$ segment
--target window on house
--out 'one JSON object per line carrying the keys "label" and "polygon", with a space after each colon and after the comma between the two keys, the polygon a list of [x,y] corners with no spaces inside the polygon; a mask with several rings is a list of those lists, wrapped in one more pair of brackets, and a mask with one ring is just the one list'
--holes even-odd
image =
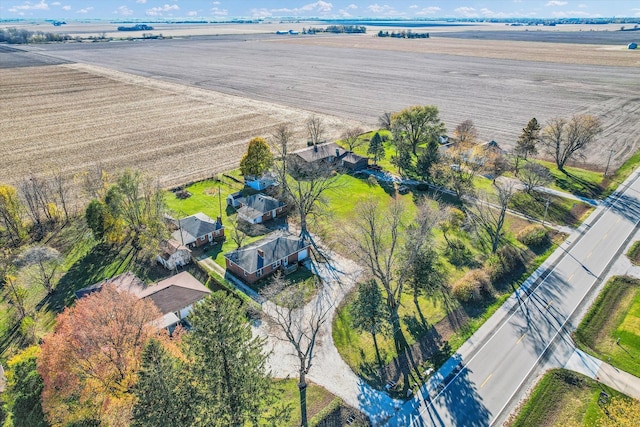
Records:
{"label": "window on house", "polygon": [[263,270],[262,269],[258,269],[256,273],[256,277],[258,277],[262,276],[263,272]]}

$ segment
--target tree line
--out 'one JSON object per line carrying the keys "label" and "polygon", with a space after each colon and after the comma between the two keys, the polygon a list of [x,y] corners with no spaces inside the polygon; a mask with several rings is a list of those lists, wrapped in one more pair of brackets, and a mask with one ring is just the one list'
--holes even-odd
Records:
{"label": "tree line", "polygon": [[17,44],[42,43],[53,42],[57,42],[71,40],[71,36],[65,34],[37,31],[31,31],[24,29],[20,29],[13,27],[0,30],[0,43]]}

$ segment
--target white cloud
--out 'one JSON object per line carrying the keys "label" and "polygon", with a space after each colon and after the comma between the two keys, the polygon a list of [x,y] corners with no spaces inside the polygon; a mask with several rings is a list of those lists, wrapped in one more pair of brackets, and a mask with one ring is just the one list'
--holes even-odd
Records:
{"label": "white cloud", "polygon": [[13,8],[7,9],[11,12],[23,11],[28,10],[48,10],[49,7],[47,3],[43,0],[42,0],[38,3],[34,4],[30,2],[26,2],[22,5],[11,7]]}
{"label": "white cloud", "polygon": [[59,2],[55,2],[51,3],[51,6],[59,6],[62,4]]}
{"label": "white cloud", "polygon": [[220,9],[216,7],[215,7],[211,9],[211,11],[212,15],[217,16],[224,16],[228,15],[228,10],[226,9]]}
{"label": "white cloud", "polygon": [[158,7],[151,8],[146,10],[145,13],[148,16],[163,16],[163,14],[168,13],[171,15],[171,12],[176,11],[180,9],[178,5],[175,4],[171,5],[165,4],[165,5]]}
{"label": "white cloud", "polygon": [[569,2],[565,1],[551,0],[546,3],[546,6],[563,6],[567,4]]}
{"label": "white cloud", "polygon": [[188,13],[187,11],[187,16],[192,17],[194,17],[198,15],[198,12],[196,11],[189,11]]}
{"label": "white cloud", "polygon": [[432,7],[427,7],[422,9],[419,11],[415,12],[416,17],[417,16],[428,15],[433,15],[437,13],[441,10],[441,8],[436,6],[430,6]]}
{"label": "white cloud", "polygon": [[268,9],[264,8],[252,8],[250,12],[251,16],[257,18],[264,17],[268,17],[272,16],[272,14]]}
{"label": "white cloud", "polygon": [[558,17],[558,18],[562,17],[565,18],[570,17],[568,18],[577,17],[586,17],[595,18],[602,17],[602,15],[598,14],[591,14],[587,12],[580,10],[570,10],[568,11],[554,11],[552,14],[553,17]]}
{"label": "white cloud", "polygon": [[475,8],[471,7],[463,6],[465,7],[459,7],[453,10],[456,12],[456,13],[464,17],[475,17],[479,16]]}
{"label": "white cloud", "polygon": [[93,7],[88,7],[86,8],[80,9],[76,11],[76,13],[81,14],[86,14],[90,12],[90,11],[94,9]]}
{"label": "white cloud", "polygon": [[220,1],[213,1],[212,4],[218,6],[216,5],[220,5]]}
{"label": "white cloud", "polygon": [[377,3],[368,6],[367,9],[372,13],[379,16],[385,15],[386,16],[392,16],[403,15],[395,10],[394,6],[386,5],[378,5]]}
{"label": "white cloud", "polygon": [[129,16],[133,14],[134,13],[133,10],[124,5],[119,7],[114,11],[114,15],[115,14],[123,16]]}
{"label": "white cloud", "polygon": [[320,0],[319,1],[312,3],[307,4],[298,8],[287,8],[271,9],[271,13],[281,14],[300,15],[302,14],[319,13],[325,14],[330,12],[333,8],[333,4]]}
{"label": "white cloud", "polygon": [[147,0],[136,0],[136,3],[142,4],[146,4]]}
{"label": "white cloud", "polygon": [[70,11],[71,10],[71,6],[69,5],[64,5],[66,6],[62,6],[62,9],[66,11]]}
{"label": "white cloud", "polygon": [[579,3],[578,8],[588,8],[589,6],[585,4],[580,4]]}
{"label": "white cloud", "polygon": [[411,6],[410,4],[409,9],[418,9],[419,7],[418,5],[414,4],[412,5]]}
{"label": "white cloud", "polygon": [[354,4],[350,4],[345,8],[348,10],[354,10],[358,9],[358,6]]}

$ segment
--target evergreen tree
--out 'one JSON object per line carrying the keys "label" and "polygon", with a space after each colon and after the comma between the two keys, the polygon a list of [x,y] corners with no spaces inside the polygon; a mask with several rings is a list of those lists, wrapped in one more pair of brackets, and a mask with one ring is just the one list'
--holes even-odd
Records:
{"label": "evergreen tree", "polygon": [[194,425],[211,426],[230,426],[257,425],[257,421],[270,391],[271,381],[265,370],[266,355],[262,351],[263,341],[252,337],[251,329],[238,302],[223,292],[216,292],[195,306],[188,320],[194,326],[191,332],[186,338],[191,359],[189,372],[196,389],[198,406],[198,418]]}
{"label": "evergreen tree", "polygon": [[368,280],[358,286],[357,298],[354,301],[351,307],[350,312],[352,319],[352,324],[355,329],[367,332],[371,334],[373,339],[378,364],[381,366],[382,362],[377,341],[377,335],[384,332],[387,328],[388,311],[385,304],[381,290],[375,280]]}
{"label": "evergreen tree", "polygon": [[532,118],[523,130],[516,144],[515,151],[516,158],[515,159],[515,173],[518,174],[520,159],[526,160],[528,156],[537,154],[537,149],[536,145],[540,140],[540,135],[541,127],[537,122],[536,118]]}
{"label": "evergreen tree", "polygon": [[8,369],[7,373],[8,381],[5,400],[7,413],[11,414],[12,426],[17,427],[45,427],[49,425],[45,420],[40,397],[43,387],[43,381],[36,369],[36,363],[39,352],[39,347],[35,346],[26,349],[8,361]]}
{"label": "evergreen tree", "polygon": [[374,136],[371,138],[368,149],[367,153],[372,156],[375,164],[377,164],[379,160],[384,159],[385,155],[385,150],[382,138],[377,131]]}
{"label": "evergreen tree", "polygon": [[193,425],[195,418],[195,405],[194,393],[190,382],[183,380],[185,372],[183,363],[178,359],[171,356],[163,347],[161,342],[156,339],[151,339],[147,345],[142,355],[142,361],[138,384],[135,388],[135,394],[138,400],[133,409],[133,427],[153,427],[163,425],[184,426]]}
{"label": "evergreen tree", "polygon": [[431,181],[431,167],[439,161],[439,147],[438,143],[434,140],[430,140],[427,144],[425,151],[418,156],[416,164],[416,173],[422,178],[427,181]]}

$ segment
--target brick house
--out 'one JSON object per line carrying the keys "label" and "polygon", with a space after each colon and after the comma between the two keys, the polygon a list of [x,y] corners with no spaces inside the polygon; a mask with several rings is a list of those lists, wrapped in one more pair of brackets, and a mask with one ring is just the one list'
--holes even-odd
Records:
{"label": "brick house", "polygon": [[240,202],[240,206],[237,211],[239,218],[252,224],[258,224],[275,218],[285,212],[287,208],[287,206],[284,202],[269,196],[259,193],[245,198]]}
{"label": "brick house", "polygon": [[346,150],[334,143],[320,144],[294,151],[291,155],[307,164],[312,164],[323,163],[335,167],[341,167],[350,171],[358,171],[366,168],[368,164],[368,158],[360,156],[350,151]]}
{"label": "brick house", "polygon": [[275,272],[279,267],[284,269],[297,264],[309,256],[310,243],[304,239],[285,232],[276,232],[261,240],[240,248],[225,255],[226,266],[227,270],[248,283],[252,283]]}
{"label": "brick house", "polygon": [[221,222],[221,218],[215,220],[202,213],[198,213],[178,220],[173,221],[177,229],[172,234],[172,238],[184,245],[190,248],[199,247],[211,242],[225,240],[224,227]]}

